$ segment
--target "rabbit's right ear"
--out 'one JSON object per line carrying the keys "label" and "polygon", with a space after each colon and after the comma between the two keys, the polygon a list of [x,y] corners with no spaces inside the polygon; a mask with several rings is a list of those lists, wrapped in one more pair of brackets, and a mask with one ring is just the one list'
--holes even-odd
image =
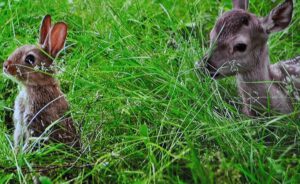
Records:
{"label": "rabbit's right ear", "polygon": [[67,25],[63,22],[58,22],[52,27],[47,37],[43,47],[44,47],[45,51],[49,53],[54,59],[58,54],[64,47],[67,35],[67,29],[68,29]]}
{"label": "rabbit's right ear", "polygon": [[47,37],[51,29],[51,16],[49,15],[47,15],[43,18],[42,23],[40,29],[40,33],[39,44],[42,45],[44,44]]}

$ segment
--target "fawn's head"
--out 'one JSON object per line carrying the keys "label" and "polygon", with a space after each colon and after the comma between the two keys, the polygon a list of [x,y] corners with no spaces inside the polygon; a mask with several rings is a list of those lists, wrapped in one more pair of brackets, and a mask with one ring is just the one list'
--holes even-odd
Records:
{"label": "fawn's head", "polygon": [[291,23],[293,8],[293,0],[287,0],[272,10],[268,16],[261,18],[248,12],[249,0],[233,0],[233,10],[225,13],[218,19],[210,34],[210,40],[211,48],[210,52],[203,60],[207,63],[207,67],[212,77],[222,77],[234,75],[237,73],[241,73],[253,70],[259,60],[258,58],[263,57],[263,54],[268,52],[263,52],[266,48],[267,41],[270,33],[280,31],[287,27]]}

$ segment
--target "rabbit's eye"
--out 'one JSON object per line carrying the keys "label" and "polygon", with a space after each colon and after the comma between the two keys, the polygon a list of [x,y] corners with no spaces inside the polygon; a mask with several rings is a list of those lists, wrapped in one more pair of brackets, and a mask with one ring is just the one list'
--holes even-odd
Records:
{"label": "rabbit's eye", "polygon": [[35,61],[35,57],[34,56],[30,54],[31,55],[26,56],[25,61],[27,63],[32,65],[32,63],[33,65]]}

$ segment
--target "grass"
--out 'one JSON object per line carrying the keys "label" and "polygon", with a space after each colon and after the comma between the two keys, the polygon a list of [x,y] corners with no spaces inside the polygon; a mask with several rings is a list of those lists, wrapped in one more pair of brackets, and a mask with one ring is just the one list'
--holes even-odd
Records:
{"label": "grass", "polygon": [[[203,74],[198,78],[194,70],[194,63],[202,57],[208,48],[208,34],[216,19],[222,11],[230,10],[232,1],[190,0],[102,0],[68,1],[64,0],[12,1],[0,1],[0,59],[5,60],[13,50],[24,44],[37,42],[39,24],[45,14],[51,14],[55,21],[65,21],[69,26],[67,47],[58,61],[63,72],[57,75],[71,105],[71,112],[78,126],[82,126],[81,135],[86,149],[81,155],[75,150],[69,150],[60,145],[49,145],[32,152],[14,155],[11,147],[13,127],[12,118],[13,103],[18,90],[16,84],[0,74],[0,183],[31,183],[33,175],[41,171],[40,175],[44,175],[43,183],[184,183],[300,183],[300,129],[299,118],[292,115],[265,117],[252,119],[241,114],[241,100],[237,92],[234,77],[215,82]],[[300,53],[300,10],[299,3],[296,3],[293,23],[286,31],[273,35],[269,41],[271,60],[275,62],[293,57]],[[259,15],[264,16],[281,1],[251,0],[251,11]],[[197,29],[193,32],[185,27],[191,23],[196,23]]]}

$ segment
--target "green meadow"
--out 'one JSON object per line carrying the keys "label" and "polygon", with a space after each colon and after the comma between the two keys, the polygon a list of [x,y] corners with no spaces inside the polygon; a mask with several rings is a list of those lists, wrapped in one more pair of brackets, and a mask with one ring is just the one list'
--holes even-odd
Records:
{"label": "green meadow", "polygon": [[[202,58],[209,48],[209,33],[218,17],[224,12],[231,9],[231,0],[68,0],[0,0],[0,57],[1,65],[16,48],[25,44],[37,44],[41,20],[47,14],[51,14],[54,22],[65,21],[69,27],[66,47],[55,62],[59,67],[58,78],[70,104],[72,116],[80,133],[84,147],[83,150],[73,150],[61,144],[47,145],[25,153],[13,154],[13,104],[18,91],[18,84],[0,74],[0,183],[32,183],[33,176],[41,177],[42,183],[204,183],[300,183],[300,123],[299,116],[300,106],[290,115],[266,115],[256,118],[249,118],[241,113],[242,100],[236,89],[236,79],[232,77],[216,81],[203,73],[196,74],[194,63]],[[300,5],[297,1],[294,8],[293,22],[287,30],[272,35],[269,40],[270,56],[273,63],[300,55]],[[250,11],[264,17],[282,0],[250,0]]]}

